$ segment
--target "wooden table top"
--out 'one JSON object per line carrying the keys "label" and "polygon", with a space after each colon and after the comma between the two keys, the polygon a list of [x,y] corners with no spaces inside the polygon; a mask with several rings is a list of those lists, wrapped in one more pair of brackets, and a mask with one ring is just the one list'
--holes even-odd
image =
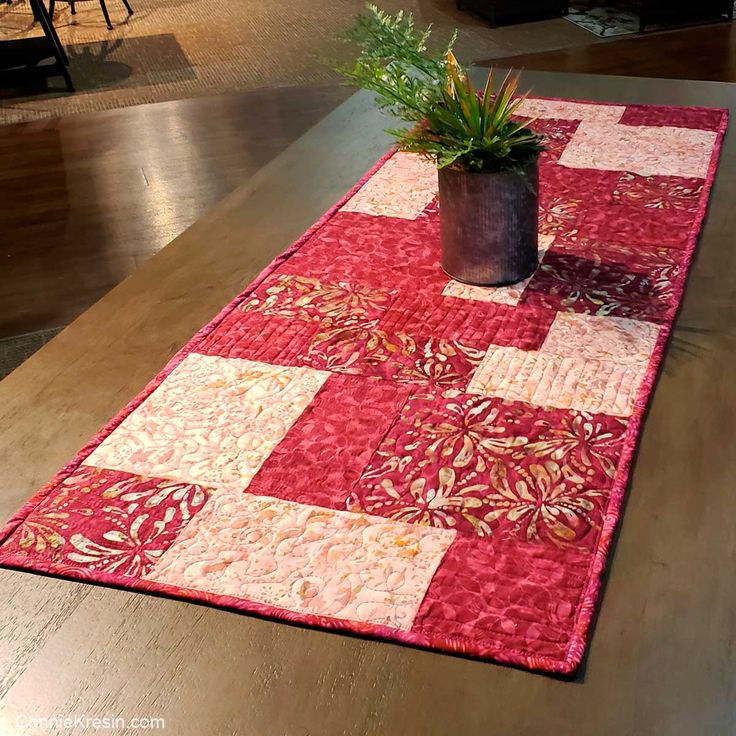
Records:
{"label": "wooden table top", "polygon": [[[9,570],[0,571],[0,733],[23,733],[24,717],[78,716],[164,717],[168,734],[251,734],[258,736],[438,734],[617,734],[729,734],[736,730],[735,585],[736,384],[734,380],[736,233],[736,137],[729,133],[682,311],[644,429],[623,522],[587,661],[574,682],[506,667],[278,623],[209,607]],[[388,147],[381,116],[364,93],[352,97],[100,301],[0,384],[0,517],[7,518],[156,373],[182,344],[346,191]],[[634,103],[687,104],[736,108],[736,87],[718,83],[539,73],[524,74],[537,94]],[[127,733],[121,726],[104,733]]]}

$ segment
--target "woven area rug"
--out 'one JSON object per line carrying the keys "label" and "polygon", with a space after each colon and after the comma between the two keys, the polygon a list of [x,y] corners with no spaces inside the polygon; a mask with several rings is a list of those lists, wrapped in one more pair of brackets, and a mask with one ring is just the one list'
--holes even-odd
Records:
{"label": "woven area rug", "polygon": [[[607,5],[601,5],[595,6],[586,0],[582,2],[571,2],[568,13],[563,18],[599,37],[604,38],[638,33],[640,24],[639,3],[632,0],[620,0]],[[725,20],[725,14],[714,13],[710,18],[705,17],[694,7],[694,17],[685,15],[678,22],[685,25],[719,22]],[[679,26],[677,21],[668,21],[667,25],[660,22],[654,23],[650,22],[645,30],[670,30]]]}
{"label": "woven area rug", "polygon": [[438,267],[437,173],[429,163],[404,153],[387,156],[354,190],[189,342],[135,400],[107,425],[62,471],[20,510],[0,532],[2,565],[190,599],[323,628],[341,630],[558,673],[572,673],[581,662],[640,427],[683,290],[714,174],[728,113],[716,109],[628,106],[534,99],[522,109],[550,139],[541,167],[540,268],[526,283],[496,289],[471,287],[449,280]]}
{"label": "woven area rug", "polygon": [[[67,2],[56,2],[55,25],[70,58],[70,71],[78,92],[69,95],[60,78],[52,78],[47,87],[13,91],[13,96],[4,98],[0,88],[0,123],[22,122],[41,118],[266,87],[339,83],[343,77],[330,69],[329,59],[342,58],[350,50],[335,40],[365,7],[365,0],[292,0],[282,3],[259,0],[129,0],[136,13],[128,17],[121,0],[108,0],[107,6],[114,25],[112,32],[106,28],[98,1],[78,2],[73,16]],[[456,9],[454,0],[438,0],[429,4],[420,0],[383,0],[380,4],[386,12],[412,11],[420,25],[432,24],[437,45],[443,43],[458,28],[457,56],[466,61],[574,46],[588,42],[588,33],[561,19],[491,29],[483,19]],[[39,35],[27,0],[0,3],[0,41]]]}
{"label": "woven area rug", "polygon": [[619,6],[605,6],[589,7],[589,2],[577,4],[572,3],[567,14],[562,17],[599,37],[608,37],[633,34],[639,31],[639,17],[635,3],[623,3]]}

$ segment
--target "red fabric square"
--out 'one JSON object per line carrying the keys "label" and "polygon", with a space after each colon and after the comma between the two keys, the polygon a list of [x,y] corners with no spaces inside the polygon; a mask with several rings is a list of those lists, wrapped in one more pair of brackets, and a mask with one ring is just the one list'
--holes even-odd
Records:
{"label": "red fabric square", "polygon": [[579,125],[579,121],[566,120],[536,119],[530,126],[532,130],[544,136],[544,145],[547,149],[540,156],[540,165],[556,163]]}
{"label": "red fabric square", "polygon": [[119,471],[80,466],[51,492],[24,520],[3,545],[3,553],[23,553],[52,562],[129,577],[140,578],[151,569],[163,552],[171,546],[179,532],[204,505],[212,492],[210,488],[163,479],[142,477]]}
{"label": "red fabric square", "polygon": [[594,169],[579,169],[553,164],[541,165],[540,174],[540,200],[543,205],[548,204],[551,199],[569,199],[585,203],[586,207],[592,202],[599,203],[609,203],[616,182],[620,176],[620,172],[598,170]]}
{"label": "red fabric square", "polygon": [[[528,545],[507,539],[481,539],[458,535],[436,572],[414,623],[413,630],[426,635],[438,635],[457,639],[461,649],[463,640],[468,651],[512,647],[532,656],[562,658],[567,650],[575,618],[586,580],[587,556],[575,550],[550,550],[541,546]],[[475,647],[469,647],[467,641],[475,642]]]}
{"label": "red fabric square", "polygon": [[317,321],[323,326],[367,325],[374,324],[395,298],[395,290],[372,287],[346,280],[315,279],[297,274],[281,272],[266,279],[244,302],[240,308],[244,311],[255,311],[266,315],[305,321]]}
{"label": "red fabric square", "polygon": [[663,320],[670,312],[669,291],[656,288],[650,275],[644,275],[616,262],[592,260],[588,258],[569,255],[555,249],[547,252],[543,262],[525,289],[522,300],[525,304],[561,311],[567,311],[604,316],[613,316],[658,322]]}
{"label": "red fabric square", "polygon": [[265,462],[247,488],[248,493],[278,497],[286,500],[338,509],[344,508],[347,497],[381,439],[412,390],[411,386],[399,385],[376,379],[368,379],[336,374],[330,377],[311,403]]}
{"label": "red fabric square", "polygon": [[344,281],[332,282],[285,273],[268,278],[241,304],[226,317],[213,333],[204,340],[203,347],[204,352],[225,357],[235,357],[279,364],[299,364],[301,357],[308,352],[310,344],[318,333],[336,329],[375,326],[382,314],[396,298],[394,292]]}
{"label": "red fabric square", "polygon": [[527,350],[539,349],[555,316],[548,311],[535,308],[456,298],[449,296],[430,299],[413,292],[402,292],[395,300],[379,320],[378,327],[390,334],[408,335],[418,341],[434,336],[457,341],[484,349],[492,344],[518,347]]}
{"label": "red fabric square", "polygon": [[245,310],[237,306],[223,320],[198,346],[197,352],[229,358],[239,358],[281,365],[292,365],[299,364],[300,356],[306,352],[309,344],[321,326],[318,320],[301,320],[264,314],[254,310]]}
{"label": "red fabric square", "polygon": [[300,363],[317,369],[349,374],[377,377],[399,382],[465,387],[472,373],[485,355],[485,348],[441,337],[416,339],[403,333],[391,333],[375,328],[357,327],[330,329],[316,335]]}
{"label": "red fabric square", "polygon": [[373,456],[349,500],[351,508],[403,521],[449,527],[468,535],[512,537],[526,542],[561,547],[591,548],[595,540],[615,472],[626,422],[614,417],[567,410],[546,410],[520,402],[511,402],[452,391],[416,393],[404,405],[400,415]]}
{"label": "red fabric square", "polygon": [[667,176],[642,176],[628,172],[620,176],[614,187],[612,198],[612,204],[628,208],[632,211],[636,211],[639,218],[653,218],[662,225],[676,224],[688,226],[692,224],[697,214],[703,191],[704,179]]}
{"label": "red fabric square", "polygon": [[620,124],[631,125],[660,126],[698,129],[703,130],[717,131],[722,121],[723,111],[718,109],[690,107],[674,107],[650,105],[627,105],[625,110],[620,120]]}
{"label": "red fabric square", "polygon": [[439,219],[435,210],[431,216],[423,216],[415,220],[371,216],[359,213],[339,212],[313,236],[303,250],[296,253],[278,269],[278,273],[295,273],[325,281],[339,281],[348,278],[352,283],[387,289],[402,287],[415,290],[421,285],[422,292],[439,294],[448,280],[439,267]]}
{"label": "red fabric square", "polygon": [[612,204],[587,210],[585,216],[578,220],[578,235],[593,240],[615,241],[632,245],[657,245],[681,249],[685,248],[690,231],[690,219],[669,218],[666,213],[644,213],[638,208]]}
{"label": "red fabric square", "polygon": [[539,232],[543,235],[551,235],[557,237],[574,235],[578,230],[579,223],[591,205],[597,207],[607,205],[610,201],[618,172],[575,169],[553,164],[541,166],[539,188]]}
{"label": "red fabric square", "polygon": [[634,246],[621,243],[595,241],[581,237],[556,240],[553,250],[555,253],[578,257],[598,267],[608,264],[620,267],[625,273],[641,275],[643,282],[651,285],[651,296],[655,303],[661,305],[656,310],[656,314],[669,314],[668,308],[675,308],[675,289],[681,270],[682,250],[658,246]]}
{"label": "red fabric square", "polygon": [[685,249],[693,218],[688,213],[671,216],[665,211],[642,212],[640,207],[609,204],[586,210],[586,214],[577,221],[578,235],[593,240],[603,240],[611,242],[622,242],[630,245],[653,246],[662,246],[680,249]]}

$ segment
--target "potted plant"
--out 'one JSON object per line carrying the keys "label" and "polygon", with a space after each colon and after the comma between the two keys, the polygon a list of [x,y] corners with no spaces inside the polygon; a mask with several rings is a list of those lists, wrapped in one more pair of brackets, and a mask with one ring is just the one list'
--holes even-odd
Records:
{"label": "potted plant", "polygon": [[410,126],[386,131],[397,139],[399,150],[419,154],[435,162],[438,169],[442,269],[456,280],[479,285],[498,285],[518,282],[530,276],[537,266],[538,157],[543,148],[541,136],[529,129],[528,124],[512,117],[526,95],[517,96],[518,75],[508,74],[494,95],[492,70],[482,91],[476,91],[467,73],[459,65],[453,53],[456,32],[444,50],[434,54],[426,48],[432,27],[417,31],[411,14],[387,14],[370,4],[365,15],[360,15],[345,37],[359,46],[360,52],[354,63],[338,67],[350,83],[375,92],[377,104]]}

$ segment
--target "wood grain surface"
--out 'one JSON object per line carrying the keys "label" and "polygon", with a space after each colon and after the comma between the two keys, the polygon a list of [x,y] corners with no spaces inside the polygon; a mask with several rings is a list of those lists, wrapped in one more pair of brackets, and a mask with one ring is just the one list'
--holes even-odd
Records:
{"label": "wood grain surface", "polygon": [[65,326],[220,201],[347,98],[351,91],[338,85],[315,85],[247,90],[227,95],[171,101],[4,126],[0,138],[0,339],[47,328]]}
{"label": "wood grain surface", "polygon": [[475,63],[481,66],[497,65],[529,70],[586,73],[642,77],[736,82],[736,23],[723,23],[687,29],[619,38],[566,48],[483,60]]}
{"label": "wood grain surface", "polygon": [[[75,715],[165,718],[163,733],[181,735],[325,736],[450,734],[467,736],[560,734],[582,736],[731,734],[736,730],[736,664],[734,660],[736,593],[733,576],[736,548],[734,328],[736,145],[729,133],[685,303],[644,430],[623,523],[587,662],[573,682],[486,663],[292,626],[200,605],[0,569],[0,733],[85,733],[23,729],[24,718]],[[0,517],[8,516],[158,371],[180,345],[351,186],[388,146],[381,117],[363,92],[351,98],[102,299],[0,385]],[[604,100],[736,107],[736,89],[720,84],[527,72],[537,94]],[[131,733],[123,726],[104,733]]]}

